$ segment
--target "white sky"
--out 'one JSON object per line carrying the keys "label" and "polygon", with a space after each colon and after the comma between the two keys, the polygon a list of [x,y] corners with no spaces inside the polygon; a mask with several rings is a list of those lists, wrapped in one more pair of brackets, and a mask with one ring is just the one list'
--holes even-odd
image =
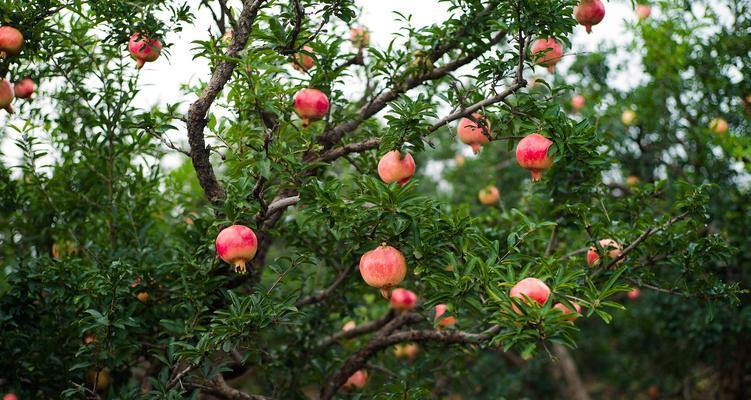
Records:
{"label": "white sky", "polygon": [[[167,41],[174,44],[170,50],[170,56],[161,58],[155,62],[147,64],[140,72],[139,85],[142,90],[136,100],[145,106],[158,104],[182,102],[182,109],[187,110],[188,105],[195,100],[195,96],[185,96],[180,89],[181,85],[209,79],[210,73],[207,62],[201,59],[194,60],[191,51],[194,46],[191,42],[195,40],[205,40],[209,28],[215,32],[212,19],[206,10],[195,7],[196,23],[192,26],[186,26],[181,33],[168,35]],[[399,27],[394,18],[393,11],[397,10],[412,17],[414,26],[423,26],[446,19],[447,15],[445,4],[427,0],[357,0],[358,6],[362,7],[361,23],[371,31],[371,45],[382,48],[386,46]],[[574,48],[566,50],[567,54],[574,54],[555,67],[559,74],[565,71],[567,65],[571,63],[576,53],[596,50],[605,43],[625,44],[632,38],[624,29],[624,19],[633,22],[636,17],[627,2],[606,2],[606,17],[588,36],[582,26],[576,26],[572,41]],[[6,136],[0,147],[3,157],[7,164],[16,165],[20,157],[20,153],[13,142],[18,136],[14,131],[6,129]],[[22,111],[9,118],[4,111],[0,115],[0,124],[24,125],[25,119]],[[616,84],[626,86],[634,85],[639,74],[625,74]],[[185,131],[183,125],[180,130],[168,135],[176,142],[185,142]],[[181,160],[181,155],[175,154],[166,158],[162,164],[166,167],[173,166]],[[630,60],[631,67],[638,70],[639,65]],[[50,138],[40,137],[41,142],[48,142]],[[544,75],[543,69],[538,69],[538,74]],[[198,1],[192,0],[193,5]],[[127,55],[124,49],[123,56]]]}

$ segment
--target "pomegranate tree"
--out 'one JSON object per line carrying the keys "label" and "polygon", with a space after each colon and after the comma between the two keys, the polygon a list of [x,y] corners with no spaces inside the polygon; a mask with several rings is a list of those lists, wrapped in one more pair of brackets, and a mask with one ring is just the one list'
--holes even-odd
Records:
{"label": "pomegranate tree", "polygon": [[383,155],[378,164],[377,168],[379,176],[383,182],[389,184],[394,182],[398,182],[400,186],[405,185],[415,173],[416,167],[413,157],[408,152],[403,158],[399,150],[392,150]]}
{"label": "pomegranate tree", "polygon": [[475,112],[472,117],[481,124],[480,125],[468,118],[462,118],[459,122],[457,128],[457,135],[462,143],[470,145],[475,155],[478,154],[482,145],[487,144],[489,141],[488,137],[491,135],[491,129],[490,124],[484,116]]}
{"label": "pomegranate tree", "polygon": [[548,154],[549,149],[553,142],[547,138],[539,134],[535,133],[527,136],[518,143],[516,151],[516,158],[519,165],[524,168],[530,171],[532,176],[532,181],[540,181],[543,171],[548,169],[552,166],[553,160]]}
{"label": "pomegranate tree", "polygon": [[2,26],[0,29],[0,59],[19,54],[23,47],[24,41],[23,34],[16,28],[9,26]]}
{"label": "pomegranate tree", "polygon": [[360,260],[359,267],[361,275],[366,283],[370,286],[381,289],[381,294],[386,298],[390,298],[392,288],[399,284],[404,280],[407,270],[406,261],[402,253],[395,248],[387,245],[384,243],[378,247],[363,254]]}
{"label": "pomegranate tree", "polygon": [[390,300],[390,304],[392,308],[398,311],[407,311],[411,310],[415,308],[417,303],[417,298],[416,294],[409,290],[398,288],[393,290],[391,294]]}
{"label": "pomegranate tree", "polygon": [[131,55],[136,61],[136,68],[140,69],[144,66],[146,62],[153,62],[160,56],[163,45],[160,40],[152,37],[147,34],[138,32],[131,35],[128,45],[128,49]]}
{"label": "pomegranate tree", "polygon": [[[614,240],[610,239],[603,239],[599,241],[600,248],[601,246],[607,256],[607,257],[611,259],[615,259],[619,257],[622,253],[622,246]],[[590,267],[599,264],[600,255],[599,254],[596,247],[592,246],[587,253],[587,261]]]}
{"label": "pomegranate tree", "polygon": [[531,53],[536,55],[535,63],[542,65],[547,67],[550,73],[554,73],[555,66],[561,59],[564,53],[561,45],[553,38],[549,38],[545,39],[539,39],[534,42],[531,49]]}
{"label": "pomegranate tree", "polygon": [[582,0],[575,9],[575,18],[579,24],[585,26],[587,33],[591,33],[592,26],[600,23],[603,19],[605,15],[605,8],[603,4],[600,0]]}
{"label": "pomegranate tree", "polygon": [[293,99],[294,103],[294,109],[296,113],[303,121],[303,126],[308,126],[311,121],[319,120],[325,117],[329,110],[330,103],[328,98],[324,93],[317,89],[307,88],[299,91],[295,94]]}
{"label": "pomegranate tree", "polygon": [[456,318],[452,316],[448,316],[441,319],[441,317],[445,314],[447,310],[447,306],[444,304],[439,304],[434,307],[435,313],[435,321],[438,321],[438,328],[445,328],[450,327],[456,324]]}
{"label": "pomegranate tree", "polygon": [[11,104],[15,96],[14,90],[11,84],[6,80],[2,80],[0,83],[0,107],[6,110],[9,114],[13,114],[14,110]]}
{"label": "pomegranate tree", "polygon": [[497,204],[500,198],[499,190],[496,186],[490,185],[480,190],[478,197],[481,203],[485,205],[491,206]]}
{"label": "pomegranate tree", "polygon": [[33,80],[29,79],[24,79],[15,83],[14,86],[15,97],[22,99],[30,99],[33,94],[35,90],[35,84]]}
{"label": "pomegranate tree", "polygon": [[219,257],[224,261],[234,266],[235,272],[242,274],[246,274],[246,263],[253,259],[257,250],[257,239],[255,233],[248,227],[241,225],[232,225],[222,230],[216,238],[216,251]]}

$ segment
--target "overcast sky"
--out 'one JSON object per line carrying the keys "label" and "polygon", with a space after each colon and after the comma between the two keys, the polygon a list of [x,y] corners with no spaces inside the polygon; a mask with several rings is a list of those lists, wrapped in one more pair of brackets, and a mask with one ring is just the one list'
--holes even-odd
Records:
{"label": "overcast sky", "polygon": [[[179,87],[187,83],[195,83],[199,80],[208,80],[210,73],[207,62],[201,59],[194,60],[191,50],[194,46],[191,42],[195,40],[205,40],[209,30],[215,31],[212,20],[206,10],[193,7],[197,18],[193,26],[186,26],[182,32],[170,35],[166,38],[172,45],[169,58],[163,57],[152,63],[147,63],[140,73],[139,85],[142,90],[136,101],[146,106],[158,103],[172,103],[181,102],[184,109],[195,100],[195,96],[185,96]],[[395,20],[393,12],[397,10],[404,14],[411,15],[414,26],[424,26],[447,19],[447,8],[444,3],[427,0],[357,0],[357,4],[362,8],[361,23],[371,31],[371,46],[385,47],[399,27]],[[565,72],[566,65],[570,64],[577,53],[588,51],[595,51],[606,42],[622,44],[631,39],[624,29],[624,20],[634,22],[635,16],[627,2],[606,2],[606,17],[588,36],[581,25],[576,27],[572,38],[573,48],[566,50],[569,55],[556,69],[558,73]],[[12,141],[18,136],[10,130],[6,130],[6,137],[0,146],[7,165],[16,165],[21,154]],[[0,122],[24,125],[23,113],[18,113],[10,118],[3,112]],[[619,79],[617,84],[625,86],[635,84],[639,74],[628,74]],[[177,154],[165,158],[163,165],[167,167],[172,166],[179,162],[181,155]],[[184,129],[168,135],[176,140],[184,141],[185,133]],[[40,137],[40,141],[49,141],[48,137]],[[630,63],[633,67],[638,69],[638,64]],[[197,0],[190,1],[197,5]],[[540,69],[540,74],[547,74]]]}

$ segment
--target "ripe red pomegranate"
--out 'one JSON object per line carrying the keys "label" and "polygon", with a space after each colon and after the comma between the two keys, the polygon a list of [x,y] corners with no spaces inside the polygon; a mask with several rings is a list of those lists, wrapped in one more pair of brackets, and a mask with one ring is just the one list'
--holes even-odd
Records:
{"label": "ripe red pomegranate", "polygon": [[[301,52],[294,55],[294,61],[292,64],[294,68],[302,72],[310,70],[314,65],[314,61],[312,57],[308,54]],[[304,51],[308,53],[312,53],[312,48],[306,45],[303,48]]]}
{"label": "ripe red pomegranate", "polygon": [[574,312],[567,307],[562,303],[559,303],[555,304],[553,308],[559,310],[563,312],[563,314],[571,314],[571,316],[566,320],[570,321],[573,321],[577,319],[581,314],[581,306],[580,306],[575,302],[571,302],[573,305],[576,311]]}
{"label": "ripe red pomegranate", "polygon": [[150,37],[149,35],[142,33],[134,33],[130,38],[128,46],[129,51],[132,57],[137,61],[136,66],[137,69],[141,69],[146,62],[153,62],[160,56],[163,45],[158,39]]}
{"label": "ripe red pomegranate", "polygon": [[605,8],[603,4],[600,0],[582,0],[575,9],[575,18],[579,24],[585,26],[587,33],[591,33],[591,27],[600,23],[603,19],[605,15]]}
{"label": "ripe red pomegranate", "polygon": [[408,311],[414,309],[417,303],[417,296],[411,291],[402,288],[394,289],[391,295],[390,302],[391,307],[399,311]]}
{"label": "ripe red pomegranate", "polygon": [[402,253],[395,248],[387,245],[384,243],[378,247],[363,254],[360,260],[359,267],[360,272],[365,282],[370,286],[381,289],[381,294],[386,298],[390,298],[392,288],[403,281],[407,273],[406,261]]}
{"label": "ripe red pomegranate", "polygon": [[18,400],[18,397],[13,393],[8,393],[3,396],[3,400]]}
{"label": "ripe red pomegranate", "polygon": [[548,67],[549,72],[553,74],[555,65],[559,62],[564,53],[561,45],[553,38],[546,39],[539,39],[534,42],[531,49],[532,54],[542,53],[535,60],[536,63]]}
{"label": "ripe red pomegranate", "polygon": [[369,33],[366,28],[362,27],[355,27],[350,30],[351,41],[355,47],[361,49],[365,47],[368,47],[370,42]]}
{"label": "ripe red pomegranate", "polygon": [[346,390],[352,390],[361,389],[365,386],[367,378],[367,373],[362,370],[358,370],[352,375],[348,379],[343,386]]}
{"label": "ripe red pomegranate", "polygon": [[516,151],[516,158],[519,165],[524,168],[530,171],[532,176],[532,181],[539,181],[544,170],[549,169],[552,165],[553,159],[548,156],[548,151],[553,142],[540,134],[535,133],[527,136],[518,143]]}
{"label": "ripe red pomegranate", "polygon": [[412,156],[408,153],[402,158],[401,153],[397,150],[392,150],[383,155],[378,164],[377,170],[379,175],[383,182],[389,184],[394,182],[398,182],[400,186],[404,186],[414,174],[416,169],[415,162]]}
{"label": "ripe red pomegranate", "polygon": [[491,206],[496,204],[499,200],[500,196],[499,191],[497,187],[492,185],[490,185],[480,190],[478,197],[481,203],[485,205]]}
{"label": "ripe red pomegranate", "polygon": [[585,106],[585,100],[584,96],[580,95],[575,95],[571,100],[571,105],[574,110],[578,111]]}
{"label": "ripe red pomegranate", "polygon": [[714,118],[710,123],[710,129],[717,134],[722,135],[724,135],[728,130],[728,125],[727,121],[723,118]]}
{"label": "ripe red pomegranate", "polygon": [[636,8],[636,13],[637,17],[641,20],[645,20],[646,19],[650,16],[651,12],[651,8],[649,5],[643,4],[638,4]]}
{"label": "ripe red pomegranate", "polygon": [[[600,248],[601,246],[605,251],[608,258],[613,259],[619,257],[622,253],[622,246],[614,240],[610,239],[603,239],[599,241]],[[599,262],[600,257],[597,251],[597,248],[593,246],[588,250],[587,255],[587,261],[590,267],[597,265]]]}
{"label": "ripe red pomegranate", "polygon": [[14,86],[15,97],[22,99],[31,99],[31,97],[34,92],[35,88],[35,84],[33,80],[29,79],[24,79],[15,83]]}
{"label": "ripe red pomegranate", "polygon": [[321,90],[307,88],[299,91],[294,95],[294,109],[297,114],[303,121],[303,126],[307,127],[312,120],[319,120],[325,117],[329,110],[330,103],[328,98]]}
{"label": "ripe red pomegranate", "polygon": [[438,329],[450,327],[456,324],[456,318],[452,316],[448,316],[442,319],[440,319],[442,315],[446,313],[448,307],[444,304],[439,304],[435,306],[435,316],[434,320],[436,321],[440,320],[437,327]]}
{"label": "ripe red pomegranate", "polygon": [[216,250],[219,257],[226,262],[234,265],[235,272],[242,274],[246,274],[246,263],[253,259],[257,250],[257,239],[255,233],[248,227],[241,225],[232,225],[222,230],[216,238]]}
{"label": "ripe red pomegranate", "polygon": [[24,42],[23,34],[16,28],[8,26],[2,26],[0,29],[0,59],[10,56],[17,55],[22,49]]}
{"label": "ripe red pomegranate", "polygon": [[0,107],[6,110],[10,114],[15,113],[11,104],[15,97],[14,89],[10,83],[6,80],[2,80],[0,83]]}
{"label": "ripe red pomegranate", "polygon": [[640,296],[640,289],[636,288],[633,289],[627,293],[627,297],[631,300],[635,300],[639,298]]}
{"label": "ripe red pomegranate", "polygon": [[[548,286],[544,282],[539,279],[532,277],[523,279],[515,284],[511,289],[509,293],[510,297],[515,297],[523,299],[523,301],[527,302],[525,296],[542,306],[544,305],[549,297],[551,292]],[[513,304],[513,309],[519,314],[522,312]]]}
{"label": "ripe red pomegranate", "polygon": [[478,122],[482,121],[479,125],[468,118],[462,118],[459,122],[457,128],[457,134],[461,142],[462,142],[471,146],[474,154],[478,154],[482,145],[487,144],[489,141],[488,136],[492,135],[490,123],[485,117],[477,113],[471,114]]}
{"label": "ripe red pomegranate", "polygon": [[409,360],[414,360],[419,352],[419,345],[415,343],[408,343],[403,345],[395,345],[394,351],[394,355],[398,358],[405,358]]}

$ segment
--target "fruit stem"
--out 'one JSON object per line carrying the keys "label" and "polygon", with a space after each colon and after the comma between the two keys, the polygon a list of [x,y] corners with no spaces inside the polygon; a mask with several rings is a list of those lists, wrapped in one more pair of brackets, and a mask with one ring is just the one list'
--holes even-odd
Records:
{"label": "fruit stem", "polygon": [[542,171],[538,170],[531,170],[532,180],[534,182],[540,181],[542,175]]}
{"label": "fruit stem", "polygon": [[10,114],[13,114],[14,112],[14,108],[13,110],[12,104],[11,106],[10,104],[3,108]]}
{"label": "fruit stem", "polygon": [[390,287],[385,287],[380,289],[380,292],[383,297],[388,300],[390,299],[392,291],[392,288]]}
{"label": "fruit stem", "polygon": [[136,64],[136,69],[139,70],[145,65],[145,61],[142,59],[137,59]]}
{"label": "fruit stem", "polygon": [[240,259],[233,262],[234,266],[235,272],[241,275],[243,275],[247,273],[246,265],[245,260],[241,259]]}

